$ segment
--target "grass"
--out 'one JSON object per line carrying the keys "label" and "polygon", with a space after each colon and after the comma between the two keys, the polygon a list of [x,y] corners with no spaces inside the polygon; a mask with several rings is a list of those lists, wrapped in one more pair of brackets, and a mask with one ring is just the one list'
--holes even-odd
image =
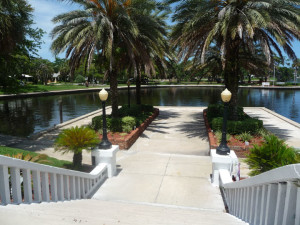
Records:
{"label": "grass", "polygon": [[[41,85],[37,85],[29,84],[24,86],[10,87],[6,89],[1,89],[0,87],[0,94],[14,94],[25,93],[44,92],[55,91],[66,90],[83,89],[100,87],[98,86],[94,86],[90,85],[89,87],[85,87],[84,85],[77,85],[69,84],[61,83],[63,84],[59,84],[53,85],[55,84]],[[109,85],[105,85],[105,87],[107,86]]]}
{"label": "grass", "polygon": [[[7,155],[7,154],[11,156],[14,155],[21,153],[24,155],[30,154],[31,156],[35,156],[40,155],[40,154],[29,151],[24,150],[15,148],[0,146],[0,155]],[[59,160],[55,158],[47,156],[48,157],[44,160],[47,162],[41,163],[47,165],[61,168],[70,169],[72,168],[72,162],[67,161],[63,160]]]}

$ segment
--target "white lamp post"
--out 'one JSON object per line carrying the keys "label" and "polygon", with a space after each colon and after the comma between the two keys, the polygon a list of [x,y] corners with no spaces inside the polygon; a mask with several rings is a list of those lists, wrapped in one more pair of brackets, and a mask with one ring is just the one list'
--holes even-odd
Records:
{"label": "white lamp post", "polygon": [[217,154],[221,155],[225,155],[230,154],[230,150],[228,146],[227,145],[226,135],[227,127],[227,123],[228,107],[228,103],[231,99],[232,94],[231,93],[227,88],[221,93],[221,98],[224,103],[224,109],[223,120],[222,135],[222,139],[220,145],[217,147],[216,152]]}

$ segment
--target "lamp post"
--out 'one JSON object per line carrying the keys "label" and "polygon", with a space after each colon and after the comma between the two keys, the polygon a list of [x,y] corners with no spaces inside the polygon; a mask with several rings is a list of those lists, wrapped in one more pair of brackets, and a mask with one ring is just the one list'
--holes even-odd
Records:
{"label": "lamp post", "polygon": [[106,126],[107,128],[106,119],[105,102],[107,100],[108,96],[108,92],[103,88],[99,93],[100,100],[102,101],[102,108],[103,114],[102,112],[103,122],[103,137],[101,142],[98,147],[100,148],[98,149],[109,149],[113,146],[112,145],[109,141],[107,137],[107,131]]}
{"label": "lamp post", "polygon": [[217,154],[222,155],[226,155],[230,154],[230,150],[228,146],[227,145],[226,135],[227,127],[227,123],[228,107],[228,103],[230,100],[232,95],[230,91],[226,88],[221,94],[222,101],[224,102],[224,109],[223,120],[222,135],[222,139],[220,145],[217,147],[216,152]]}
{"label": "lamp post", "polygon": [[130,86],[131,84],[129,78],[127,82],[128,90],[128,106],[130,109]]}

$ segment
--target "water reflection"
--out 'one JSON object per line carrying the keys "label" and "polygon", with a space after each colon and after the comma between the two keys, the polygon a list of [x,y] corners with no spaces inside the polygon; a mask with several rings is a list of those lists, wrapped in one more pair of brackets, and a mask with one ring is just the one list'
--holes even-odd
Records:
{"label": "water reflection", "polygon": [[[50,96],[10,100],[6,101],[0,101],[0,133],[18,136],[28,136],[33,133],[49,128],[61,122],[61,113],[62,111],[63,122],[96,110],[100,108],[100,102],[98,92],[86,93]],[[168,88],[162,88],[144,89],[141,91],[143,103],[164,106],[206,106],[210,103],[220,102],[220,95],[222,88],[185,87],[184,87],[172,87]],[[300,90],[281,90],[251,89],[246,88],[239,91],[239,105],[244,106],[262,106],[272,110],[288,118],[300,123],[299,113],[300,101]],[[127,104],[127,89],[119,92],[119,105]],[[131,90],[131,103],[135,102],[135,90]]]}

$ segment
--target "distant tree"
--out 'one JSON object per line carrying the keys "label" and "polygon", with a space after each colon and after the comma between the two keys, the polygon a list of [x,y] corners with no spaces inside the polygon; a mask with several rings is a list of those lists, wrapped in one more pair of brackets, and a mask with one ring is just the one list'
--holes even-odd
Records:
{"label": "distant tree", "polygon": [[41,38],[44,32],[39,28],[34,29],[30,26],[33,24],[32,18],[32,7],[28,4],[26,0],[2,0],[0,3],[0,86],[4,87],[17,84],[15,81],[19,78],[22,73],[28,72],[28,67],[29,63],[24,63],[24,59],[26,61],[31,60],[32,56],[36,54],[37,50],[41,44]]}

